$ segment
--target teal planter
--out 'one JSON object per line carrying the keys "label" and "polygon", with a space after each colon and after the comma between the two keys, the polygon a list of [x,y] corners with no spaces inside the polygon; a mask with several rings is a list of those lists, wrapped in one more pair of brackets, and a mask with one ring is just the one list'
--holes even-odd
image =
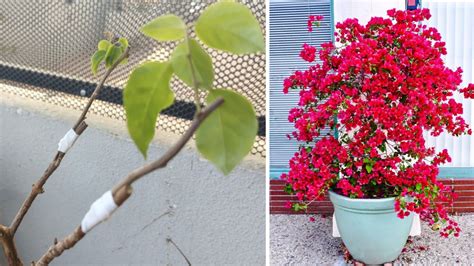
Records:
{"label": "teal planter", "polygon": [[338,230],[345,245],[355,260],[368,264],[381,264],[394,261],[400,254],[408,238],[413,219],[413,214],[403,219],[397,217],[394,207],[394,202],[395,198],[375,199],[352,199],[329,191],[330,199],[334,206]]}

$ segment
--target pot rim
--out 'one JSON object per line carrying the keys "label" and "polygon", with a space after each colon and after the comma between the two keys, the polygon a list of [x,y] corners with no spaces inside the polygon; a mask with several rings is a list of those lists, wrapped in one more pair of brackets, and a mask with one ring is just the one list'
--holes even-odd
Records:
{"label": "pot rim", "polygon": [[370,199],[350,198],[339,194],[329,189],[329,197],[335,208],[336,209],[343,209],[347,211],[364,213],[367,212],[378,213],[382,213],[395,212],[395,208],[394,205],[395,201],[395,197],[375,199]]}
{"label": "pot rim", "polygon": [[396,197],[380,198],[351,198],[337,193],[331,190],[328,190],[329,193],[335,197],[339,197],[344,199],[345,201],[354,202],[365,202],[363,201],[372,202],[376,202],[374,201],[381,202],[390,202],[394,201]]}

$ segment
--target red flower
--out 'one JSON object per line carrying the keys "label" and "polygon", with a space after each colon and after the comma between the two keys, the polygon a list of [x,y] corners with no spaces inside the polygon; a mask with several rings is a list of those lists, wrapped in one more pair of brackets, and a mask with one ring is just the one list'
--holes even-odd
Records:
{"label": "red flower", "polygon": [[474,99],[474,84],[469,84],[468,87],[461,89],[460,92],[463,93],[465,98],[467,98]]}
{"label": "red flower", "polygon": [[312,32],[313,28],[311,27],[315,26],[319,27],[320,25],[320,21],[322,21],[324,17],[320,15],[310,15],[308,21],[307,26],[308,24],[308,31]]}
{"label": "red flower", "polygon": [[[288,119],[296,129],[291,134],[292,138],[304,143],[289,162],[290,171],[282,177],[293,189],[299,200],[303,202],[322,199],[329,188],[345,196],[360,198],[373,198],[396,197],[395,208],[399,217],[404,218],[414,211],[435,228],[440,228],[440,236],[459,235],[459,226],[448,215],[446,208],[440,202],[451,203],[456,196],[452,191],[437,180],[438,166],[451,160],[446,149],[436,155],[434,148],[426,146],[422,132],[428,131],[435,136],[445,132],[455,135],[471,134],[472,130],[462,117],[462,105],[453,98],[454,92],[460,92],[467,98],[474,98],[474,84],[459,89],[462,79],[462,69],[451,70],[444,63],[442,57],[446,52],[445,44],[437,30],[425,26],[420,22],[429,18],[431,13],[426,9],[409,11],[387,10],[388,18],[373,17],[366,25],[361,25],[357,19],[349,19],[337,24],[335,36],[342,46],[338,49],[331,43],[322,44],[320,50],[305,43],[299,56],[309,62],[314,62],[317,55],[321,61],[302,71],[297,71],[284,81],[284,93],[291,89],[300,90],[298,106],[291,110]],[[321,16],[310,16],[308,23],[309,30],[321,20]],[[337,140],[331,133],[327,135],[328,129],[339,132]],[[410,197],[412,201],[408,203],[406,197]]]}
{"label": "red flower", "polygon": [[312,62],[315,60],[316,52],[316,48],[312,46],[305,43],[304,45],[303,43],[303,49],[300,53],[300,57],[304,60],[308,62]]}

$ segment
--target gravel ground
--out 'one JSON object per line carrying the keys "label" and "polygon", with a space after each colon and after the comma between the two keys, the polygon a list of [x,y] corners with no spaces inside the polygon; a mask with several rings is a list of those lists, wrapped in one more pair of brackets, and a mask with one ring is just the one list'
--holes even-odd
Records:
{"label": "gravel ground", "polygon": [[[331,234],[332,226],[332,216],[315,215],[315,222],[309,222],[309,215],[270,215],[270,265],[347,265],[344,260],[342,248],[342,241],[338,238],[333,238]],[[447,239],[441,238],[438,233],[431,230],[426,225],[422,224],[422,235],[411,238],[411,243],[407,244],[406,251],[402,253],[394,265],[474,265],[474,214],[466,214],[453,217],[460,225],[463,230],[459,238],[451,237]]]}

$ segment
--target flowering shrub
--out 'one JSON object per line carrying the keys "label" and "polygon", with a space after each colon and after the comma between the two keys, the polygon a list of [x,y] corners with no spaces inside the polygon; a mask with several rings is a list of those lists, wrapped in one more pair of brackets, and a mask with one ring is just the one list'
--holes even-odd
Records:
{"label": "flowering shrub", "polygon": [[[419,213],[422,219],[429,222],[434,230],[440,230],[440,234],[446,237],[451,234],[458,236],[460,231],[458,224],[449,218],[444,204],[452,204],[455,194],[437,180],[438,166],[451,160],[447,150],[438,153],[431,147],[426,147],[423,135],[424,129],[434,136],[447,131],[453,136],[473,133],[462,117],[463,107],[452,98],[454,93],[463,93],[466,98],[474,98],[474,84],[460,90],[462,68],[452,70],[445,66],[441,56],[446,54],[445,44],[437,30],[419,23],[430,18],[429,10],[397,11],[393,9],[387,12],[389,18],[374,17],[365,25],[359,24],[357,19],[349,19],[337,24],[336,40],[341,46],[337,47],[332,43],[324,43],[319,50],[305,43],[300,56],[307,61],[312,63],[318,53],[321,63],[310,66],[307,71],[297,71],[284,81],[284,93],[291,89],[299,90],[300,97],[298,106],[290,111],[289,120],[296,128],[291,137],[303,143],[290,161],[290,172],[280,177],[287,182],[286,191],[297,195],[300,202],[292,206],[295,210],[304,209],[311,201],[322,199],[328,189],[352,198],[377,198],[396,197],[395,208],[400,218],[407,216],[412,212]],[[322,129],[329,128],[338,134],[337,138],[332,134],[322,135]],[[314,16],[308,22],[310,32],[316,20]]]}

